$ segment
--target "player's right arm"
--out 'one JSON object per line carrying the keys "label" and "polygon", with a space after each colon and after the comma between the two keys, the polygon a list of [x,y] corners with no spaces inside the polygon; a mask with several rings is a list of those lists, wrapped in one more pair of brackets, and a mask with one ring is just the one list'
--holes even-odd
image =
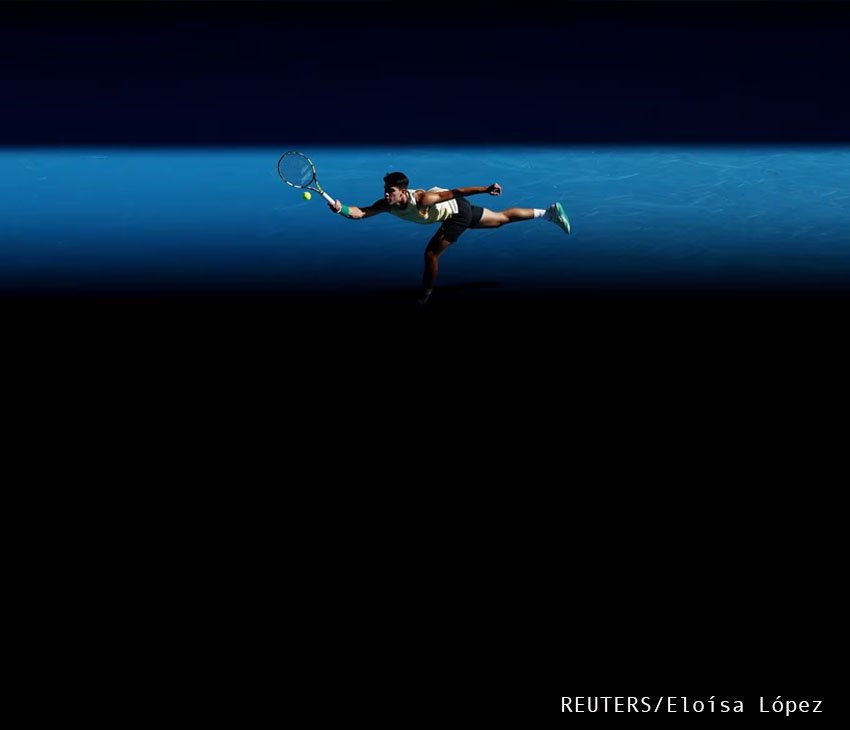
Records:
{"label": "player's right arm", "polygon": [[[348,218],[356,220],[373,216],[381,213],[385,213],[389,212],[389,204],[385,199],[381,199],[367,207],[361,208],[354,206],[347,206]],[[332,204],[327,205],[333,212],[345,214],[342,209],[344,207],[338,199]]]}

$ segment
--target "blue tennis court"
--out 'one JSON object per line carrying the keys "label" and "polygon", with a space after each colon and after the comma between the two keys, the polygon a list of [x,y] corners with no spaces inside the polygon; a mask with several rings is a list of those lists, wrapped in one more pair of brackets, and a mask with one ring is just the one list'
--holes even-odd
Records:
{"label": "blue tennis court", "polygon": [[[396,170],[406,173],[416,188],[502,184],[502,197],[476,196],[471,202],[497,210],[514,206],[544,208],[559,200],[571,218],[573,233],[569,236],[544,221],[519,222],[493,230],[469,230],[442,256],[436,295],[486,297],[535,291],[567,292],[594,289],[746,289],[844,288],[850,280],[850,149],[843,147],[316,147],[308,149],[324,189],[347,204],[364,206],[382,196],[382,176]],[[394,293],[416,290],[421,276],[423,250],[436,227],[411,225],[386,215],[354,222],[332,214],[318,194],[309,202],[279,180],[275,166],[282,149],[5,148],[0,153],[0,288],[5,292],[136,292],[261,290],[285,293]]]}

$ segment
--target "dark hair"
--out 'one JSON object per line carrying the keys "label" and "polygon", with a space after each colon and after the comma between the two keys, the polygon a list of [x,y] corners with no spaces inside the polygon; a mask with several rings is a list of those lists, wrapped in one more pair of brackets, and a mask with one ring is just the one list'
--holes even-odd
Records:
{"label": "dark hair", "polygon": [[390,172],[383,178],[386,187],[396,187],[400,189],[406,189],[409,185],[409,180],[405,174],[401,172]]}

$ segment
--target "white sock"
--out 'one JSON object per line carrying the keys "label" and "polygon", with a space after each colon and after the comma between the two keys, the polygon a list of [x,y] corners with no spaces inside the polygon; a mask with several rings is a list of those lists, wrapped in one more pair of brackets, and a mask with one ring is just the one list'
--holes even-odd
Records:
{"label": "white sock", "polygon": [[533,209],[535,219],[542,218],[545,220],[551,220],[551,216],[548,210],[540,209]]}

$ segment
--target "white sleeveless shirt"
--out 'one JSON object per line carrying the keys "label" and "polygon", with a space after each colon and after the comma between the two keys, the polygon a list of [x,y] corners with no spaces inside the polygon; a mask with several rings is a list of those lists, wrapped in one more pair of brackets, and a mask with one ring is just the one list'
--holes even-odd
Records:
{"label": "white sleeveless shirt", "polygon": [[[407,189],[409,203],[405,209],[395,205],[390,205],[389,212],[399,218],[421,224],[430,224],[444,221],[458,213],[457,201],[453,199],[439,202],[430,206],[423,211],[418,210],[415,201],[415,190]],[[447,190],[439,187],[433,187],[427,192],[441,192]]]}

